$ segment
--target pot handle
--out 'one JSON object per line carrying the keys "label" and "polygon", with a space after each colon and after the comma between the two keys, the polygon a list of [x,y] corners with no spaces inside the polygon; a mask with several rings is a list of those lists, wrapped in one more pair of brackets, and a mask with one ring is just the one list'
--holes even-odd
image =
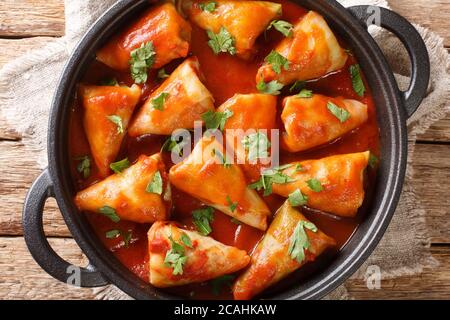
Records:
{"label": "pot handle", "polygon": [[369,26],[371,21],[375,22],[377,19],[374,18],[377,12],[380,12],[380,26],[390,31],[397,36],[407,49],[411,62],[412,67],[411,82],[409,87],[406,91],[402,93],[408,119],[415,113],[427,92],[430,76],[430,62],[427,48],[422,38],[414,26],[403,17],[393,11],[381,7],[365,5],[357,6],[349,7],[348,10],[361,22],[367,27]]}
{"label": "pot handle", "polygon": [[107,285],[108,282],[96,268],[90,264],[85,268],[74,266],[61,258],[51,247],[45,235],[43,227],[43,212],[45,201],[50,197],[54,197],[53,185],[47,168],[35,181],[29,191],[26,198],[23,211],[23,224],[24,238],[27,246],[31,254],[37,263],[49,274],[56,279],[66,283],[81,287],[97,287]]}

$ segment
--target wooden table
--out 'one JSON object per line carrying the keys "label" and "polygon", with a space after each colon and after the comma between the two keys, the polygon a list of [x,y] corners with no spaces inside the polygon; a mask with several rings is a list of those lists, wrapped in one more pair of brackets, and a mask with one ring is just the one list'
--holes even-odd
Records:
{"label": "wooden table", "polygon": [[[450,146],[450,114],[419,137],[413,162],[416,173],[415,184],[419,195],[423,198],[427,211],[427,221],[431,232],[433,256],[441,263],[436,270],[426,270],[421,275],[404,277],[383,281],[381,290],[368,290],[363,281],[353,280],[348,282],[349,291],[357,298],[366,299],[450,299],[450,293]],[[94,297],[92,290],[70,287],[53,279],[38,267],[26,249],[22,235],[21,216],[23,200],[27,190],[40,171],[36,166],[30,153],[26,151],[19,135],[0,118],[0,162],[3,167],[0,182],[0,299],[90,299]],[[40,47],[55,37],[64,36],[64,0],[1,0],[0,5],[0,67],[9,60],[22,54],[33,48]],[[412,21],[430,28],[445,38],[445,45],[450,49],[450,0],[391,0],[391,4],[394,9]],[[53,247],[61,256],[78,265],[86,263],[86,259],[70,235],[53,200],[49,200],[46,206],[45,221],[45,230]]]}

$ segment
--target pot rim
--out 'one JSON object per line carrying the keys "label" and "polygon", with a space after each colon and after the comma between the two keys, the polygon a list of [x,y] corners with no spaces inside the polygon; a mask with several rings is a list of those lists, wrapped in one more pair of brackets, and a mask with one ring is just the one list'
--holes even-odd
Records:
{"label": "pot rim", "polygon": [[[268,297],[272,299],[319,299],[334,290],[356,271],[374,250],[387,228],[398,203],[406,171],[407,143],[406,117],[402,99],[393,74],[382,52],[368,32],[348,11],[334,0],[292,0],[307,8],[317,11],[325,17],[334,31],[341,34],[354,50],[363,70],[373,70],[374,74],[366,74],[369,83],[384,83],[383,87],[375,88],[371,85],[372,92],[379,90],[390,110],[382,119],[378,113],[378,122],[385,121],[389,123],[390,133],[381,132],[380,135],[389,146],[389,154],[384,157],[378,174],[382,173],[383,178],[387,183],[376,190],[378,203],[372,200],[370,218],[365,232],[354,234],[338,256],[323,269],[301,283],[281,293]],[[67,152],[67,124],[70,102],[73,98],[75,87],[89,62],[93,59],[94,48],[98,48],[104,38],[108,38],[114,29],[131,14],[148,5],[148,0],[121,0],[116,3],[98,19],[77,45],[65,67],[58,84],[52,105],[49,123],[48,148],[49,170],[57,202],[66,223],[75,240],[92,264],[112,283],[131,296],[138,299],[176,299],[180,297],[166,293],[139,279],[127,269],[103,246],[99,246],[99,241],[93,232],[86,232],[89,227],[73,204],[73,196],[65,164],[69,163]],[[350,244],[354,247],[346,251]]]}

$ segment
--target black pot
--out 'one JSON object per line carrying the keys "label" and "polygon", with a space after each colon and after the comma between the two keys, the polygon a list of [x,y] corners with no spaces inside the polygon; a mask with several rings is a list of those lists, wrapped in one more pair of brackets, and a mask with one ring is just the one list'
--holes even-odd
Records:
{"label": "black pot", "polygon": [[[430,69],[428,53],[423,41],[414,27],[406,19],[391,11],[379,7],[359,6],[346,9],[333,0],[296,0],[300,5],[320,13],[326,18],[333,30],[351,46],[369,82],[377,108],[382,157],[371,207],[367,216],[348,243],[331,263],[302,283],[295,284],[287,291],[267,297],[275,299],[319,299],[335,289],[357,270],[372,252],[382,237],[395,211],[404,181],[407,157],[407,138],[406,119],[416,111],[426,92],[429,80]],[[53,277],[67,283],[73,271],[70,264],[59,257],[49,245],[43,230],[43,207],[46,199],[52,196],[56,199],[66,223],[74,238],[90,261],[89,267],[81,268],[81,281],[78,285],[85,287],[95,287],[113,284],[136,299],[170,299],[177,298],[153,287],[130,272],[111,254],[95,235],[85,217],[79,213],[73,202],[74,190],[71,183],[67,148],[68,134],[69,106],[74,94],[76,85],[95,56],[95,51],[127,20],[134,17],[149,5],[147,0],[123,0],[118,2],[93,25],[75,49],[63,72],[54,98],[50,119],[48,141],[48,168],[40,175],[31,188],[25,201],[23,216],[24,237],[31,254],[40,266]],[[389,66],[382,52],[368,32],[366,22],[377,9],[381,14],[381,26],[393,32],[404,44],[410,55],[412,67],[412,83],[406,92],[400,91]]]}

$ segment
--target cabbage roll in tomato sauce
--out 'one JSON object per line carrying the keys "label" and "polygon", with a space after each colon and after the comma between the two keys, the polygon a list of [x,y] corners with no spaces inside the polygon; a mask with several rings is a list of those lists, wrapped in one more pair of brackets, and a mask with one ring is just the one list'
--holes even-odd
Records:
{"label": "cabbage roll in tomato sauce", "polygon": [[106,178],[111,172],[109,165],[115,161],[118,154],[131,117],[135,108],[139,101],[141,94],[141,89],[135,84],[131,88],[115,86],[93,86],[81,85],[79,89],[79,97],[82,103],[84,110],[83,123],[85,131],[90,147],[93,158],[101,176]]}
{"label": "cabbage roll in tomato sauce", "polygon": [[282,4],[264,1],[243,1],[221,0],[213,1],[216,4],[213,10],[203,9],[205,4],[212,1],[198,0],[188,0],[183,2],[183,7],[189,18],[192,21],[200,27],[215,34],[219,34],[223,27],[231,36],[233,46],[236,50],[236,55],[241,58],[248,59],[254,54],[255,50],[254,45],[256,40],[266,29],[272,20],[280,16],[282,11]]}
{"label": "cabbage roll in tomato sauce", "polygon": [[272,187],[274,193],[286,197],[300,191],[307,199],[304,204],[311,208],[334,214],[338,216],[347,217],[354,217],[357,213],[363,202],[365,194],[364,187],[364,171],[368,165],[370,151],[361,153],[337,155],[317,160],[311,160],[293,163],[281,172],[291,178],[293,182],[282,184],[274,183]]}
{"label": "cabbage roll in tomato sauce", "polygon": [[191,154],[183,161],[177,164],[170,169],[169,178],[172,184],[177,188],[202,201],[220,211],[244,223],[261,230],[267,229],[267,219],[270,214],[270,210],[265,203],[256,192],[248,187],[245,176],[239,166],[235,164],[231,164],[230,158],[222,144],[217,141],[214,137],[203,137],[196,145]]}
{"label": "cabbage roll in tomato sauce", "polygon": [[214,98],[201,81],[202,76],[200,72],[200,66],[197,58],[193,57],[184,61],[163,83],[160,87],[151,94],[144,105],[139,111],[130,128],[129,132],[130,136],[138,136],[147,134],[170,135],[178,128],[190,129],[194,128],[194,121],[202,121],[201,115],[209,110],[214,111]]}
{"label": "cabbage roll in tomato sauce", "polygon": [[247,300],[252,298],[298,269],[308,262],[313,261],[327,249],[336,245],[334,240],[319,230],[298,211],[290,206],[287,200],[279,210],[265,235],[252,254],[250,265],[238,278],[233,287],[233,295],[236,300]]}
{"label": "cabbage roll in tomato sauce", "polygon": [[121,172],[114,174],[84,190],[78,192],[75,198],[75,203],[79,210],[88,212],[94,214],[104,214],[111,218],[111,214],[116,215],[121,219],[141,223],[151,223],[160,220],[165,220],[169,218],[171,201],[170,194],[170,188],[164,164],[159,154],[151,156],[140,155],[136,163]]}
{"label": "cabbage roll in tomato sauce", "polygon": [[257,83],[262,81],[266,83],[275,80],[285,85],[293,82],[297,80],[301,81],[315,79],[344,67],[348,57],[347,53],[341,46],[333,33],[322,16],[315,12],[311,11],[294,26],[293,35],[285,38],[276,46],[275,51],[285,58],[289,63],[288,68],[281,68],[280,72],[276,72],[270,63],[265,63],[259,70],[257,74]]}
{"label": "cabbage roll in tomato sauce", "polygon": [[357,128],[367,121],[368,117],[368,106],[356,100],[345,99],[341,97],[333,98],[317,94],[313,94],[312,98],[302,98],[295,96],[285,98],[283,102],[283,110],[281,116],[285,129],[282,138],[282,148],[291,152],[298,152],[303,151],[331,142],[349,132]]}
{"label": "cabbage roll in tomato sauce", "polygon": [[237,248],[225,245],[209,237],[200,235],[199,233],[182,229],[172,222],[157,222],[153,224],[148,233],[149,261],[149,279],[151,284],[160,288],[177,286],[210,280],[224,275],[233,273],[247,266],[250,260],[246,252]]}
{"label": "cabbage roll in tomato sauce", "polygon": [[153,6],[141,16],[142,17],[109,41],[105,46],[98,51],[96,56],[99,61],[116,70],[127,71],[130,67],[131,52],[136,49],[149,42],[152,42],[156,55],[152,68],[160,68],[174,59],[186,57],[189,51],[190,40],[191,36],[191,27],[189,23],[183,19],[171,3],[167,3],[157,6]]}

